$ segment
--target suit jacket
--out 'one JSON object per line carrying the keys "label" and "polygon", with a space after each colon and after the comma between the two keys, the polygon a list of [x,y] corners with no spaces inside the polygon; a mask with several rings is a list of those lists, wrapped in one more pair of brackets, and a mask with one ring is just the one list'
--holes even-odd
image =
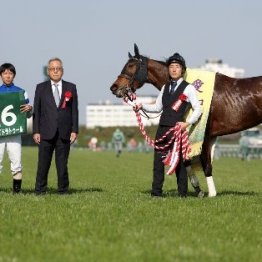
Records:
{"label": "suit jacket", "polygon": [[[55,101],[52,90],[51,82],[50,80],[39,84],[36,87],[34,102],[33,123],[33,133],[40,133],[42,139],[52,139],[55,135],[58,129],[61,138],[69,141],[71,132],[78,133],[78,98],[77,94],[76,85],[62,80],[62,93],[60,102],[59,107],[57,107]],[[71,92],[72,96],[66,103],[65,108],[61,108],[65,99],[65,95],[66,91]]]}

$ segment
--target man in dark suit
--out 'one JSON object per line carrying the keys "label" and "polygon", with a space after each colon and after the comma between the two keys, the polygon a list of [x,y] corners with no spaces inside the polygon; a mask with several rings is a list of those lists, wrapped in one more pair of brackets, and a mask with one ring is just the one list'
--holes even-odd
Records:
{"label": "man in dark suit", "polygon": [[39,145],[38,164],[35,188],[36,194],[45,194],[47,189],[48,173],[51,163],[53,153],[55,149],[55,158],[58,180],[58,193],[63,194],[69,193],[69,185],[68,170],[67,166],[70,149],[70,145],[76,140],[78,132],[78,101],[76,85],[62,80],[63,73],[64,71],[62,61],[58,58],[49,59],[47,71],[50,80],[37,85],[35,93],[34,103],[33,124],[33,140]]}

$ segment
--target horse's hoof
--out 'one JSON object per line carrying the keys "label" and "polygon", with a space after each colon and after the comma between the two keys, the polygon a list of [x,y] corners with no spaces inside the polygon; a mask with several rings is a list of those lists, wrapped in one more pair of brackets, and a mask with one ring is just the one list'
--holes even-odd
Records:
{"label": "horse's hoof", "polygon": [[212,193],[211,193],[207,196],[210,197],[215,197],[216,196],[216,192]]}
{"label": "horse's hoof", "polygon": [[199,191],[198,195],[197,196],[198,198],[202,198],[206,195],[205,194],[203,191]]}

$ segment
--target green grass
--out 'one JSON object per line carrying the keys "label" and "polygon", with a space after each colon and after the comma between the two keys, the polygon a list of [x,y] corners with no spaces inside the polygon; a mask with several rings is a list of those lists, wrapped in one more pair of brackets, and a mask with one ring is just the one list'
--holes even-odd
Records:
{"label": "green grass", "polygon": [[[262,173],[262,163],[259,159],[246,162],[236,159],[225,158],[215,161],[213,170],[218,196],[214,198],[199,199],[195,197],[191,186],[189,186],[189,198],[181,199],[177,197],[175,176],[166,177],[165,186],[166,197],[162,199],[151,199],[150,192],[152,173],[152,154],[136,153],[124,153],[119,159],[111,152],[96,152],[72,150],[69,163],[70,179],[72,194],[68,196],[56,195],[56,175],[54,166],[51,167],[49,178],[50,192],[45,196],[36,197],[33,192],[37,160],[37,148],[23,148],[23,163],[24,169],[23,194],[13,195],[11,189],[12,178],[9,172],[9,164],[6,157],[4,163],[4,170],[0,177],[0,262],[5,261],[260,261],[262,254]],[[199,175],[203,189],[208,192],[204,176]]]}

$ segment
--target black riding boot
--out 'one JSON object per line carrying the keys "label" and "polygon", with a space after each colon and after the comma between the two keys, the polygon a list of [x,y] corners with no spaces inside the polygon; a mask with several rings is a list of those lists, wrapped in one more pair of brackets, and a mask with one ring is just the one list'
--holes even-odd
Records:
{"label": "black riding boot", "polygon": [[13,179],[13,193],[18,193],[22,190],[21,189],[22,180]]}

